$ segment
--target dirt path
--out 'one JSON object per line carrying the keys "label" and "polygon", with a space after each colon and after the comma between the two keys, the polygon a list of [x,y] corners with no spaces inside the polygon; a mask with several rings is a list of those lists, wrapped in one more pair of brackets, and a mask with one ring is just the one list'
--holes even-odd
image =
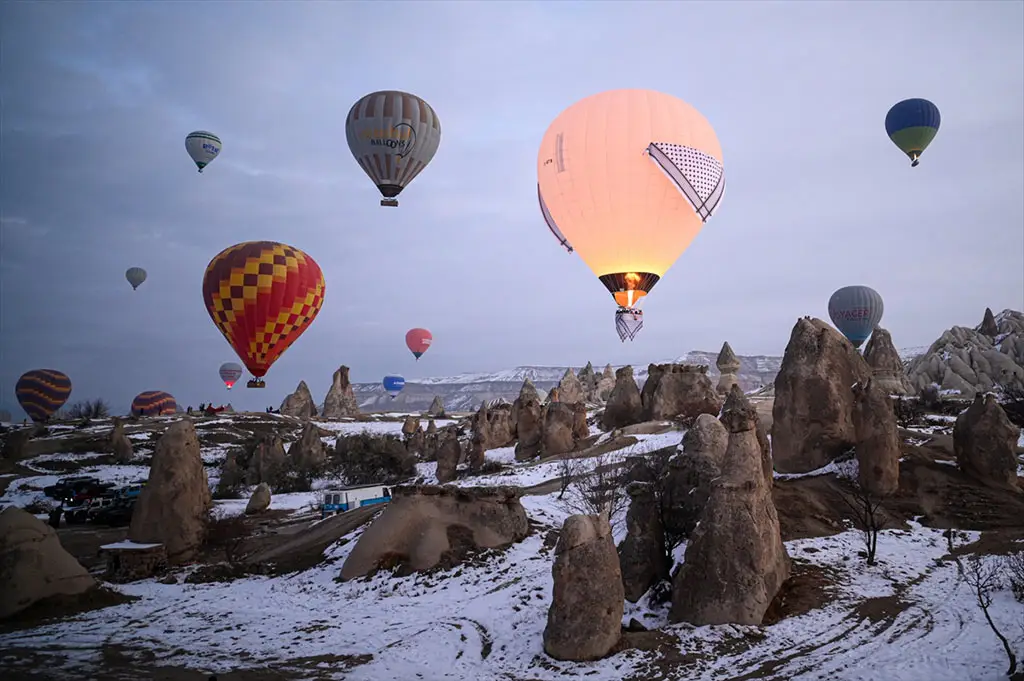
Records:
{"label": "dirt path", "polygon": [[289,535],[281,541],[248,557],[245,562],[252,564],[283,563],[290,564],[311,561],[315,563],[321,561],[324,550],[347,534],[370,520],[374,515],[382,510],[386,503],[364,507],[331,517]]}

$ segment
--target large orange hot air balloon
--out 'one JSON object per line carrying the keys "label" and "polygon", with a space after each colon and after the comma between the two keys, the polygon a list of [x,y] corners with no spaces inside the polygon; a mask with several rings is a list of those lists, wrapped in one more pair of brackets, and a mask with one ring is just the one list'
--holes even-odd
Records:
{"label": "large orange hot air balloon", "polygon": [[699,112],[684,101],[662,93],[645,90],[613,90],[584,98],[561,113],[545,133],[538,156],[538,201],[547,224],[562,246],[579,254],[612,295],[618,305],[616,320],[621,340],[635,336],[642,324],[642,313],[634,306],[647,294],[685,250],[720,203],[725,187],[722,151],[713,128]]}
{"label": "large orange hot air balloon", "polygon": [[430,348],[432,341],[432,335],[429,330],[422,328],[413,328],[408,331],[406,335],[406,343],[408,348],[413,354],[417,360]]}
{"label": "large orange hot air balloon", "polygon": [[261,379],[286,349],[291,346],[313,321],[322,307],[325,291],[325,281],[319,266],[312,258],[297,248],[276,242],[261,241],[237,244],[222,251],[208,264],[203,283],[203,297],[210,316],[256,380],[249,381],[248,386],[262,388],[265,384]]}

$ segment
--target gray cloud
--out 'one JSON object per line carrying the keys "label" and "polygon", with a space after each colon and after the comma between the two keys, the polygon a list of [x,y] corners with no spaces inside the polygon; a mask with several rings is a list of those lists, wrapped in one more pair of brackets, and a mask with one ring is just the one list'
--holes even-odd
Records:
{"label": "gray cloud", "polygon": [[[399,370],[410,379],[530,363],[644,362],[730,342],[739,353],[780,353],[798,315],[826,316],[827,296],[838,286],[863,281],[886,297],[886,324],[900,345],[926,344],[951,324],[976,323],[984,306],[1021,308],[1024,301],[1024,72],[1023,7],[1018,3],[847,3],[375,3],[4,3],[0,11],[3,69],[0,319],[0,406],[14,407],[13,384],[24,370],[46,366],[70,373],[77,398],[104,396],[120,410],[142,389],[168,389],[184,403],[223,399],[216,368],[234,356],[205,313],[199,290],[205,265],[223,248],[237,241],[274,238],[307,250],[323,268],[328,288],[324,310],[306,334],[271,370],[267,392],[237,391],[229,396],[243,409],[275,403],[303,377],[320,396],[337,364],[347,363],[362,382]],[[612,329],[612,302],[584,263],[558,248],[540,218],[535,195],[537,145],[551,119],[580,97],[615,87],[648,87],[676,94],[696,105],[715,126],[724,149],[729,186],[722,208],[649,298],[644,332],[633,345],[620,345]],[[348,154],[343,125],[349,106],[366,91],[392,87],[417,92],[438,110],[444,132],[439,154],[392,211],[378,208],[375,190]],[[882,121],[890,104],[907,96],[928,96],[943,110],[942,132],[914,171],[885,137]],[[193,170],[182,139],[192,129],[212,129],[224,138],[225,151],[202,177]],[[418,365],[403,347],[404,330],[421,325],[432,329],[438,342]],[[150,279],[135,293],[122,278],[132,264],[147,268]]]}

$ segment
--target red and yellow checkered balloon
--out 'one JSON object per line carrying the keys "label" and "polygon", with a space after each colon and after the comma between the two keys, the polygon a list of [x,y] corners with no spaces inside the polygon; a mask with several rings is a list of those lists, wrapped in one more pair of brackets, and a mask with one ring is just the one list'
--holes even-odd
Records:
{"label": "red and yellow checkered balloon", "polygon": [[276,242],[259,241],[242,243],[229,247],[213,258],[206,270],[203,283],[203,297],[210,316],[248,369],[256,378],[263,377],[278,358],[310,325],[321,309],[325,292],[325,280],[317,263],[308,255],[296,248]]}

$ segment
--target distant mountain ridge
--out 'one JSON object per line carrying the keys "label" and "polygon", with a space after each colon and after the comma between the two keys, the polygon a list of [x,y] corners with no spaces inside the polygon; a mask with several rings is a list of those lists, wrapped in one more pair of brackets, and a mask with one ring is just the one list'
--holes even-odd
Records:
{"label": "distant mountain ridge", "polygon": [[[426,411],[435,395],[439,395],[448,411],[468,411],[477,409],[482,401],[500,399],[511,401],[517,397],[523,382],[529,378],[539,390],[546,391],[558,384],[568,366],[522,366],[489,373],[469,373],[446,377],[430,377],[407,382],[401,394],[392,401],[379,383],[355,383],[353,388],[361,409],[365,411]],[[781,356],[739,356],[741,367],[737,375],[744,390],[752,390],[773,381],[781,365]],[[715,364],[719,352],[693,351],[677,358],[662,360],[655,363],[680,363],[709,365],[709,374],[716,381],[719,374]],[[634,374],[638,383],[642,384],[647,378],[647,365],[634,366]],[[594,370],[599,374],[603,371],[604,365],[594,364]],[[571,367],[577,374],[583,367],[578,365]]]}

